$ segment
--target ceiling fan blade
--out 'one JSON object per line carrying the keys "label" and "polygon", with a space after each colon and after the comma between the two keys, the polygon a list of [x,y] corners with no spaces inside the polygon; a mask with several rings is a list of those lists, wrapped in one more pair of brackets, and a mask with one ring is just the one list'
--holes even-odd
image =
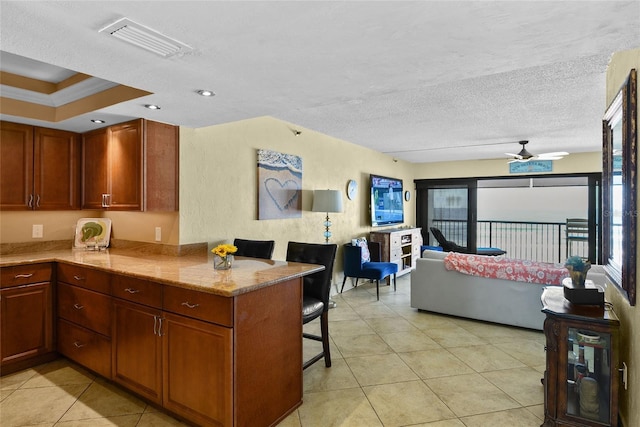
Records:
{"label": "ceiling fan blade", "polygon": [[522,159],[522,156],[518,154],[514,153],[506,153],[504,154],[515,159]]}
{"label": "ceiling fan blade", "polygon": [[567,152],[550,152],[548,153],[544,153],[537,156],[539,158],[543,158],[547,159],[553,157],[560,157],[565,156],[570,154]]}

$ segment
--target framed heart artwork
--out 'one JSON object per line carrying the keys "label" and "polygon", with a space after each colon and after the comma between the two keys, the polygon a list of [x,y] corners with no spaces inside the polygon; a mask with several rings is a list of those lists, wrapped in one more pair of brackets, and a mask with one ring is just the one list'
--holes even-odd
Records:
{"label": "framed heart artwork", "polygon": [[302,160],[299,156],[281,153],[269,150],[259,149],[257,153],[258,159],[257,165],[258,169],[258,220],[275,219],[300,218],[302,214],[301,186],[302,182]]}

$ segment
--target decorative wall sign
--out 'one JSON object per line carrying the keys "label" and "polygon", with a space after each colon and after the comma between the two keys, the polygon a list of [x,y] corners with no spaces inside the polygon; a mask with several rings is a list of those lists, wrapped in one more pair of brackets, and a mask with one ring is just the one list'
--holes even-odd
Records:
{"label": "decorative wall sign", "polygon": [[257,153],[258,157],[258,220],[271,219],[298,218],[302,216],[301,184],[302,180],[302,160],[299,156],[281,153],[269,150],[259,149]]}
{"label": "decorative wall sign", "polygon": [[516,173],[548,172],[552,172],[553,169],[552,160],[532,160],[534,161],[522,162],[515,162],[509,163],[509,173],[515,174]]}

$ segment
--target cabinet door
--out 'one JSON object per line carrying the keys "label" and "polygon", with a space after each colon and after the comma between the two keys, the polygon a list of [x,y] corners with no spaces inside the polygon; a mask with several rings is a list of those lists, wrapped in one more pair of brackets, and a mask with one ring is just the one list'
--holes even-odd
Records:
{"label": "cabinet door", "polygon": [[30,199],[33,203],[32,195],[33,191],[33,127],[24,125],[6,122],[0,122],[0,209],[5,210],[31,210]]}
{"label": "cabinet door", "polygon": [[52,305],[51,286],[49,282],[45,282],[2,289],[0,293],[0,320],[1,364],[16,362],[45,354],[53,350],[53,338]]}
{"label": "cabinet door", "polygon": [[105,128],[84,134],[82,144],[82,209],[102,209],[105,204],[104,196],[109,193],[108,174],[108,158],[109,148],[107,129]]}
{"label": "cabinet door", "polygon": [[144,211],[178,211],[179,177],[179,128],[172,125],[144,120],[145,146],[144,166],[145,176]]}
{"label": "cabinet door", "polygon": [[70,210],[79,209],[80,205],[79,198],[79,185],[80,181],[79,168],[80,141],[78,134],[53,129],[41,128],[35,128],[34,151],[34,209],[49,210]]}
{"label": "cabinet door", "polygon": [[109,209],[116,210],[142,210],[142,123],[140,119],[136,121],[109,127],[110,183],[110,196]]}
{"label": "cabinet door", "polygon": [[156,403],[161,403],[162,397],[162,368],[161,363],[162,351],[161,338],[159,334],[161,327],[161,311],[138,304],[134,304],[119,300],[114,300],[114,324],[112,330],[112,369],[113,379],[135,392]]}
{"label": "cabinet door", "polygon": [[233,372],[232,361],[232,329],[164,312],[165,320],[162,325],[164,373],[163,406],[199,425],[215,425],[232,426],[232,398],[233,394],[232,381]]}

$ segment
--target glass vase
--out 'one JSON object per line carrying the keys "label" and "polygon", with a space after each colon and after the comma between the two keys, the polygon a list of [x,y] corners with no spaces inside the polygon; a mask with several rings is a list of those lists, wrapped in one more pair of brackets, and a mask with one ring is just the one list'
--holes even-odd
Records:
{"label": "glass vase", "polygon": [[233,255],[230,254],[223,257],[222,257],[218,255],[214,255],[214,269],[219,270],[227,270],[232,268],[233,260]]}

